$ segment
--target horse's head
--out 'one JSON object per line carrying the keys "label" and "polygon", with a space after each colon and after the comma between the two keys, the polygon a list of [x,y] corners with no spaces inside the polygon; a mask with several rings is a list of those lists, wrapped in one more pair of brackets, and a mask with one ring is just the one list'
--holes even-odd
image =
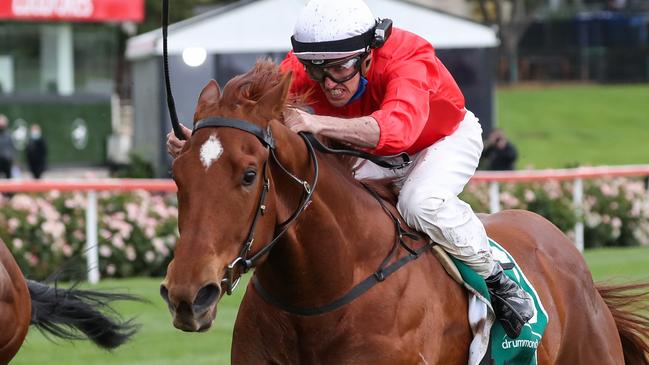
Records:
{"label": "horse's head", "polygon": [[[254,237],[254,242],[262,244],[271,240],[276,224],[274,187],[267,185],[270,177],[268,162],[269,156],[270,122],[281,119],[290,83],[290,75],[280,73],[276,66],[267,61],[258,63],[251,71],[230,81],[221,93],[216,81],[210,81],[200,94],[194,118],[194,132],[173,164],[172,171],[178,188],[179,224],[180,236],[161,288],[161,295],[167,303],[174,318],[174,326],[185,331],[204,331],[210,327],[215,317],[217,302],[239,276],[245,263],[245,259],[261,248],[247,241]],[[224,126],[233,121],[235,126]]]}

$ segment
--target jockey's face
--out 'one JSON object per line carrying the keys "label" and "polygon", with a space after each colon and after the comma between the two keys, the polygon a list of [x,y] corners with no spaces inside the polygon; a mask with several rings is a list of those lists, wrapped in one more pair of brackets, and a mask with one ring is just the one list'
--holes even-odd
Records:
{"label": "jockey's face", "polygon": [[347,104],[358,89],[360,82],[360,74],[358,71],[352,78],[344,82],[340,83],[334,81],[327,76],[323,81],[319,83],[329,103],[335,107],[341,107]]}
{"label": "jockey's face", "polygon": [[302,61],[310,78],[318,83],[321,87],[329,103],[335,107],[342,107],[348,103],[358,89],[362,72],[361,71],[363,64],[367,63],[371,57],[367,54],[360,53],[345,58],[329,60],[325,60],[318,63],[307,61]]}

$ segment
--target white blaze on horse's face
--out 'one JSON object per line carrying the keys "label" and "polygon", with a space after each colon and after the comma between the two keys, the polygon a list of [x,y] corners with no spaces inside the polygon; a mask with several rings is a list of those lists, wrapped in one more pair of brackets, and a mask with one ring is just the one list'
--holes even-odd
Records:
{"label": "white blaze on horse's face", "polygon": [[200,159],[206,170],[220,157],[223,151],[222,145],[216,134],[212,134],[206,142],[204,142],[200,149]]}

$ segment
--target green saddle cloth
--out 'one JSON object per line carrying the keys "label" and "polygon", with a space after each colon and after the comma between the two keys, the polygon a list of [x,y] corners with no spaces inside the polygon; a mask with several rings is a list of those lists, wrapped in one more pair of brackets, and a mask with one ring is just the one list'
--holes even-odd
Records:
{"label": "green saddle cloth", "polygon": [[[535,306],[535,315],[524,327],[519,338],[513,339],[508,337],[499,321],[495,320],[490,330],[491,348],[491,354],[484,354],[488,361],[490,355],[492,361],[487,363],[498,365],[537,365],[537,350],[548,322],[548,316],[536,291],[531,284],[513,258],[503,247],[493,240],[489,239],[494,259],[500,262],[505,269],[506,275],[518,283],[520,287],[532,296]],[[486,284],[483,278],[465,264],[454,258],[453,259],[469,290],[485,303],[493,317],[493,312]]]}

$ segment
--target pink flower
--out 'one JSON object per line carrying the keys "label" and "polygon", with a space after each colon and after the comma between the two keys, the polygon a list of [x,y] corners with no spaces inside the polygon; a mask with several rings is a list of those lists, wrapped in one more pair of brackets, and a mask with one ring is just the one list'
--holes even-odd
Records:
{"label": "pink flower", "polygon": [[524,198],[526,202],[533,202],[535,199],[535,195],[533,191],[529,190],[525,190],[524,194]]}
{"label": "pink flower", "polygon": [[99,250],[99,252],[100,256],[105,257],[109,257],[112,255],[112,251],[110,247],[106,245],[100,245]]}
{"label": "pink flower", "polygon": [[84,241],[85,239],[85,233],[80,229],[76,229],[72,234],[73,238],[74,238],[78,241]]}
{"label": "pink flower", "polygon": [[139,208],[137,204],[131,203],[126,203],[125,206],[126,214],[129,220],[133,221],[137,220],[137,218],[139,214]]}
{"label": "pink flower", "polygon": [[29,214],[26,220],[28,224],[32,225],[32,226],[37,224],[37,219],[36,215],[32,214]]}
{"label": "pink flower", "polygon": [[27,195],[21,194],[17,194],[11,199],[11,203],[10,204],[13,209],[28,212],[32,211],[33,207],[33,199],[31,198]]}
{"label": "pink flower", "polygon": [[617,195],[616,189],[615,189],[610,185],[605,183],[600,186],[600,190],[604,196],[612,197]]}
{"label": "pink flower", "polygon": [[16,218],[10,218],[8,221],[8,228],[10,233],[14,233],[19,227],[20,225],[20,221]]}
{"label": "pink flower", "polygon": [[151,226],[149,226],[144,229],[145,236],[149,239],[150,239],[154,238],[155,234],[155,228]]}
{"label": "pink flower", "polygon": [[112,239],[112,242],[113,246],[119,249],[123,249],[125,246],[124,240],[123,239],[119,234],[115,234]]}
{"label": "pink flower", "polygon": [[135,261],[136,257],[137,257],[136,252],[133,246],[129,245],[127,246],[126,247],[126,256],[129,261]]}
{"label": "pink flower", "polygon": [[105,229],[100,229],[99,234],[99,236],[103,238],[104,239],[110,239],[112,235],[113,234],[109,231]]}
{"label": "pink flower", "polygon": [[151,251],[149,250],[145,252],[144,259],[147,263],[151,263],[155,261],[155,254]]}
{"label": "pink flower", "polygon": [[156,237],[152,239],[152,244],[154,248],[159,254],[163,256],[167,256],[169,254],[169,250],[161,238]]}
{"label": "pink flower", "polygon": [[108,264],[106,267],[106,272],[109,276],[113,276],[116,272],[116,268],[115,265],[111,264]]}
{"label": "pink flower", "polygon": [[24,255],[24,257],[27,261],[30,266],[33,267],[37,265],[38,265],[39,261],[38,257],[36,256],[30,252],[25,252]]}
{"label": "pink flower", "polygon": [[13,247],[16,249],[20,250],[23,246],[23,240],[19,238],[14,238],[12,241]]}
{"label": "pink flower", "polygon": [[72,247],[68,244],[65,243],[61,245],[61,250],[66,257],[71,257],[73,253],[73,251]]}

